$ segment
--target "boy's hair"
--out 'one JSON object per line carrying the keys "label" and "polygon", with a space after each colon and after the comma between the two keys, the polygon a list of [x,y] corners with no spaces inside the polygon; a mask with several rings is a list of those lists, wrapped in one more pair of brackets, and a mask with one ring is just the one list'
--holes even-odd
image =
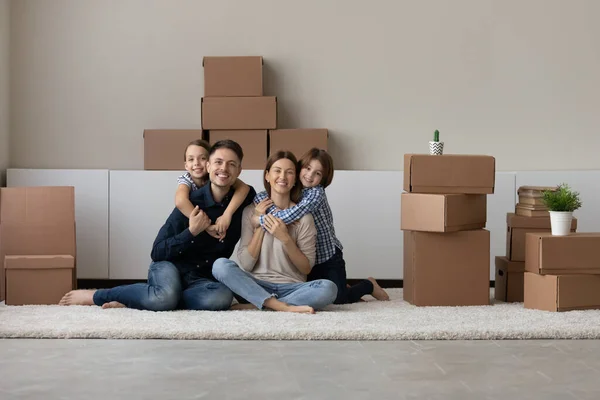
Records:
{"label": "boy's hair", "polygon": [[[298,203],[300,199],[302,191],[302,186],[299,180],[298,162],[295,156],[292,152],[288,151],[281,150],[272,154],[267,161],[264,171],[263,178],[275,162],[281,159],[289,159],[293,163],[295,170],[295,184],[292,188],[290,192],[290,198],[294,203]],[[271,186],[269,182],[265,179],[264,185],[267,192],[270,197],[271,195]]]}
{"label": "boy's hair", "polygon": [[242,148],[238,143],[234,141],[229,139],[224,139],[226,140],[221,140],[216,142],[210,147],[209,152],[209,158],[217,149],[224,148],[229,149],[233,151],[237,155],[239,159],[241,164],[244,155]]}
{"label": "boy's hair", "polygon": [[184,161],[188,161],[187,160],[186,156],[188,148],[193,145],[202,147],[207,150],[208,153],[210,150],[210,146],[208,142],[204,140],[200,139],[196,139],[198,140],[191,141],[186,147],[184,151]]}
{"label": "boy's hair", "polygon": [[333,160],[329,153],[325,150],[320,149],[316,148],[312,148],[303,155],[299,161],[298,168],[299,172],[303,168],[308,167],[311,161],[316,159],[320,162],[323,168],[322,175],[321,184],[324,188],[328,187],[331,183],[333,179],[334,171],[334,167]]}

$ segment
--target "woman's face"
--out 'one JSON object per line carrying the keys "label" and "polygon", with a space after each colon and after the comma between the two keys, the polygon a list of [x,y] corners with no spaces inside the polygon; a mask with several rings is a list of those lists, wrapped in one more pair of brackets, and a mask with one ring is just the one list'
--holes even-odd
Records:
{"label": "woman's face", "polygon": [[273,163],[266,175],[265,179],[268,181],[271,187],[271,191],[281,194],[289,194],[289,193],[295,184],[296,176],[296,168],[294,163],[290,159],[284,158]]}

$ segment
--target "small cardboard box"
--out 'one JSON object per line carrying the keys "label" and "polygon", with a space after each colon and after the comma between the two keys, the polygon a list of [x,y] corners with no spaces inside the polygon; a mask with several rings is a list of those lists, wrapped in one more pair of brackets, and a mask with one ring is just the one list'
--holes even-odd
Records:
{"label": "small cardboard box", "polygon": [[538,205],[533,205],[518,203],[515,207],[515,214],[520,216],[533,217],[549,217],[550,215],[547,207]]}
{"label": "small cardboard box", "polygon": [[281,150],[286,150],[290,151],[299,159],[308,151],[313,147],[325,150],[328,150],[328,129],[278,129],[269,131],[269,137],[270,141],[269,150],[269,155]]}
{"label": "small cardboard box", "polygon": [[510,261],[507,257],[495,256],[495,299],[504,302],[523,302],[524,296],[524,280],[525,262],[520,262]]}
{"label": "small cardboard box", "polygon": [[439,233],[404,231],[404,269],[403,288],[404,300],[418,306],[450,306],[489,305],[490,232],[483,229],[445,233]]}
{"label": "small cardboard box", "polygon": [[[529,217],[516,215],[515,213],[507,213],[507,229],[506,252],[506,257],[512,261],[525,261],[525,235],[528,233],[542,233],[551,231],[550,217]],[[572,226],[572,232],[576,232],[577,226],[577,219],[573,217]]]}
{"label": "small cardboard box", "polygon": [[524,281],[524,308],[556,312],[575,310],[596,309],[600,309],[600,275],[541,275],[529,272],[525,272]]}
{"label": "small cardboard box", "polygon": [[6,305],[58,304],[63,295],[71,290],[75,289],[74,282],[75,261],[73,255],[51,255],[23,256],[18,255],[14,256],[6,256],[4,265],[6,270]]}
{"label": "small cardboard box", "polygon": [[277,129],[277,98],[273,96],[264,96],[260,97],[204,97],[201,102],[202,128],[206,130],[244,130],[273,129]]}
{"label": "small cardboard box", "polygon": [[493,194],[495,187],[495,157],[483,155],[439,155],[417,154],[404,154],[404,178],[403,187],[406,192],[415,193],[452,193],[475,194]]}
{"label": "small cardboard box", "polygon": [[220,140],[229,139],[236,141],[242,147],[244,154],[242,164],[242,169],[253,169],[264,170],[267,158],[267,130],[212,130],[208,132],[211,145]]}
{"label": "small cardboard box", "polygon": [[444,232],[450,232],[485,228],[487,220],[487,200],[486,195],[442,194],[432,194],[402,193],[401,198],[401,229],[413,231]]}
{"label": "small cardboard box", "polygon": [[185,152],[188,144],[195,140],[204,139],[204,135],[202,129],[175,129],[171,130],[155,129],[148,129],[143,132],[144,146],[144,170],[184,170],[185,158]]}
{"label": "small cardboard box", "polygon": [[573,233],[567,236],[554,236],[549,232],[544,233],[526,233],[526,248],[525,265],[526,271],[543,275],[548,274],[556,275],[571,274],[600,274],[600,233]]}
{"label": "small cardboard box", "polygon": [[204,97],[222,97],[263,96],[263,60],[262,56],[226,56],[222,57],[214,56],[207,56],[203,58],[204,76]]}

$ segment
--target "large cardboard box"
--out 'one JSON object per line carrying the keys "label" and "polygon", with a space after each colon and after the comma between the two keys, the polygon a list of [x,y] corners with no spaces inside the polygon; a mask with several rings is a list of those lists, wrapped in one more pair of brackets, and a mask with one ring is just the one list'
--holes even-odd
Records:
{"label": "large cardboard box", "polygon": [[6,270],[6,305],[57,304],[64,294],[75,288],[73,284],[73,273],[75,266],[75,261],[72,255],[42,255],[38,256],[6,256],[4,265]]}
{"label": "large cardboard box", "polygon": [[222,57],[214,56],[208,56],[203,58],[204,75],[204,97],[251,96],[263,96],[263,60],[262,56],[226,56]]}
{"label": "large cardboard box", "polygon": [[286,150],[290,151],[299,159],[308,151],[313,147],[325,150],[328,150],[328,129],[278,129],[269,131],[269,155],[281,150]]}
{"label": "large cardboard box", "polygon": [[[0,196],[2,207],[0,214],[0,298],[5,299],[5,273],[4,264],[5,256],[12,255],[24,256],[31,255],[70,255],[76,260],[76,239],[74,193],[74,186],[57,186],[55,187],[13,187],[0,189]],[[76,286],[76,261],[73,270],[73,285]]]}
{"label": "large cardboard box", "polygon": [[202,124],[202,128],[206,130],[244,130],[267,129],[277,129],[277,98],[273,96],[264,96],[262,97],[204,97],[201,102]]}
{"label": "large cardboard box", "polygon": [[526,271],[543,275],[548,274],[556,275],[569,274],[600,274],[600,233],[573,233],[567,236],[555,236],[549,233],[526,233],[526,248],[525,267]]}
{"label": "large cardboard box", "polygon": [[404,154],[404,178],[403,187],[406,192],[415,193],[452,193],[475,194],[493,194],[495,187],[495,157],[483,155],[440,155],[418,154]]}
{"label": "large cardboard box", "polygon": [[449,232],[484,228],[487,221],[487,200],[486,195],[442,194],[432,194],[402,193],[401,198],[401,230],[443,232]]}
{"label": "large cardboard box", "polygon": [[489,305],[489,284],[490,232],[483,229],[445,233],[440,233],[404,231],[404,269],[403,288],[404,298],[407,302],[419,306],[450,306]]}
{"label": "large cardboard box", "polygon": [[574,310],[595,309],[600,309],[600,275],[541,275],[529,272],[525,272],[524,287],[524,308],[557,312]]}
{"label": "large cardboard box", "polygon": [[[551,231],[550,217],[528,217],[516,215],[515,213],[507,213],[507,228],[506,251],[506,257],[512,261],[525,261],[525,237],[527,233],[542,233]],[[573,218],[571,229],[572,232],[576,232],[577,226],[577,219]]]}
{"label": "large cardboard box", "polygon": [[162,129],[148,129],[143,132],[144,146],[144,170],[184,170],[185,158],[185,151],[189,143],[195,140],[201,139],[205,139],[202,129],[174,129],[170,130]]}
{"label": "large cardboard box", "polygon": [[242,147],[244,154],[242,165],[242,169],[253,169],[264,170],[267,158],[267,130],[212,130],[208,132],[211,145],[220,140],[230,139],[235,141]]}
{"label": "large cardboard box", "polygon": [[504,302],[523,302],[524,296],[524,280],[525,262],[519,262],[511,261],[506,257],[495,256],[495,299]]}

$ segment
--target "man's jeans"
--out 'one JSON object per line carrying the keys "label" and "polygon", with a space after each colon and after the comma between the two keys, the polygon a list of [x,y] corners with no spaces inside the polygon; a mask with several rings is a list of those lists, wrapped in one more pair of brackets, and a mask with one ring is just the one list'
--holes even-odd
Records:
{"label": "man's jeans", "polygon": [[182,278],[177,268],[172,263],[165,261],[161,262],[153,262],[150,266],[148,274],[148,282],[120,286],[110,289],[100,289],[95,292],[93,298],[95,304],[99,306],[112,301],[116,301],[123,304],[127,307],[140,310],[161,311],[174,310],[178,308],[193,310],[207,310],[216,311],[229,309],[233,299],[233,293],[223,284],[202,278],[198,279]]}
{"label": "man's jeans", "polygon": [[297,283],[273,283],[257,279],[247,272],[243,270],[234,262],[225,258],[218,258],[213,265],[213,276],[220,282],[230,288],[233,292],[247,300],[259,309],[263,309],[263,305],[266,300],[272,297],[276,297],[280,301],[292,305],[298,306],[302,305],[309,306],[316,310],[321,309],[332,303],[336,299],[337,291],[336,285],[332,282],[328,280],[316,280],[311,282]]}

